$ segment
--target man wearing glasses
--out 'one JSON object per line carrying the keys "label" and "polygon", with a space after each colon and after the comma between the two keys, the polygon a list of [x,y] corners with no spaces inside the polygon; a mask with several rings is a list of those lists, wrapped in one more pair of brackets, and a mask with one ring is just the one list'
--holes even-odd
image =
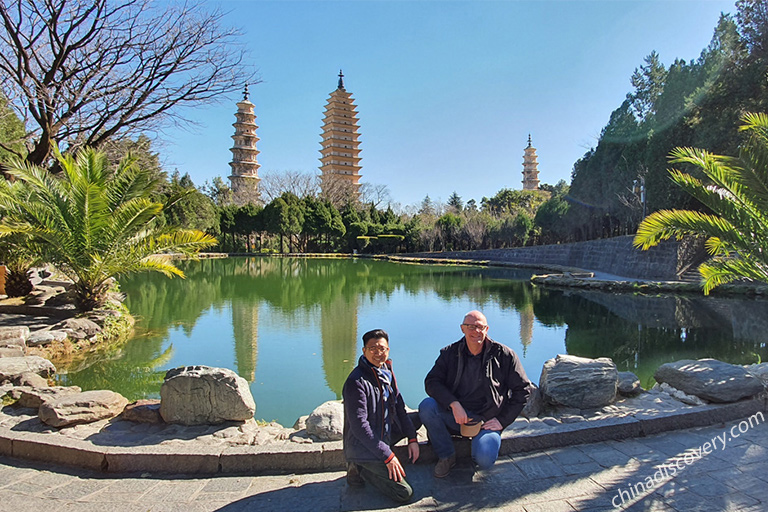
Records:
{"label": "man wearing glasses", "polygon": [[435,477],[442,478],[448,475],[457,460],[451,436],[459,433],[461,425],[482,421],[482,425],[478,433],[472,438],[471,451],[473,461],[481,470],[491,467],[498,457],[501,441],[501,432],[516,419],[526,404],[530,382],[518,357],[512,349],[489,338],[487,318],[479,311],[470,311],[464,318],[461,329],[464,335],[462,339],[442,349],[434,365],[425,378],[426,397],[419,406],[419,413],[422,423],[426,426],[429,439],[438,458],[434,473]]}
{"label": "man wearing glasses", "polygon": [[364,333],[363,338],[363,353],[356,368],[350,373],[343,387],[344,417],[343,444],[344,454],[348,464],[347,481],[351,487],[362,487],[366,481],[397,502],[404,503],[411,499],[413,490],[406,480],[404,467],[391,449],[402,437],[407,437],[409,458],[413,463],[419,458],[419,445],[416,438],[416,431],[421,425],[416,412],[411,415],[418,425],[414,424],[405,410],[405,403],[397,387],[389,357],[389,338],[385,331],[378,329]]}

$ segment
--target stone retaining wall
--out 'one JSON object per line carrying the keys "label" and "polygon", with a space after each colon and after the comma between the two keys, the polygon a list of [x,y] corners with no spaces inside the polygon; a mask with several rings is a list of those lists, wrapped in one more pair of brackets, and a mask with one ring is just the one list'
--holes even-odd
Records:
{"label": "stone retaining wall", "polygon": [[680,273],[688,269],[691,263],[697,263],[703,243],[691,239],[680,241],[668,241],[646,251],[636,249],[632,246],[633,236],[621,236],[612,238],[564,244],[488,250],[424,253],[409,255],[436,258],[484,260],[511,263],[529,267],[555,266],[603,272],[619,276],[641,279],[656,280],[677,280]]}

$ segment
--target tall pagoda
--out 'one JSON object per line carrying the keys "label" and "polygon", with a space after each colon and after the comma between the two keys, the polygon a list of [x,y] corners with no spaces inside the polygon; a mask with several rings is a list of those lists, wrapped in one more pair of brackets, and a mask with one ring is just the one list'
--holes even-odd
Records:
{"label": "tall pagoda", "polygon": [[332,200],[350,196],[357,198],[359,194],[361,171],[357,112],[351,93],[345,89],[342,72],[340,70],[337,88],[331,94],[325,107],[325,111],[321,145],[321,188],[325,196]]}
{"label": "tall pagoda", "polygon": [[524,151],[523,173],[523,190],[539,190],[539,182],[538,175],[539,175],[536,149],[532,146],[530,133],[528,139],[528,144]]}
{"label": "tall pagoda", "polygon": [[258,203],[260,195],[258,188],[259,181],[258,172],[260,165],[257,161],[257,156],[259,152],[256,148],[258,138],[256,131],[258,127],[255,122],[254,104],[249,101],[248,85],[246,83],[243,100],[237,103],[238,110],[235,115],[236,121],[233,125],[235,133],[232,137],[234,145],[230,150],[233,154],[233,159],[230,163],[231,169],[231,174],[228,178],[233,192],[233,200],[236,205],[240,206],[250,203]]}

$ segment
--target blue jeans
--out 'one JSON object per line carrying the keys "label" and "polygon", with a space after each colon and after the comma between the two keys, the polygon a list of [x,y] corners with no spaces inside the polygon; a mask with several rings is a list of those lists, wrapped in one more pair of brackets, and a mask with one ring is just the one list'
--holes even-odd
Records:
{"label": "blue jeans", "polygon": [[[455,451],[451,437],[452,433],[456,434],[460,433],[460,427],[455,421],[451,409],[442,409],[432,397],[426,397],[419,406],[419,416],[427,431],[428,437],[437,456],[441,459],[447,458],[453,455]],[[479,434],[471,440],[471,455],[474,462],[482,469],[486,469],[492,466],[498,457],[501,441],[501,432],[481,429]],[[474,417],[471,412],[467,411],[468,417]]]}

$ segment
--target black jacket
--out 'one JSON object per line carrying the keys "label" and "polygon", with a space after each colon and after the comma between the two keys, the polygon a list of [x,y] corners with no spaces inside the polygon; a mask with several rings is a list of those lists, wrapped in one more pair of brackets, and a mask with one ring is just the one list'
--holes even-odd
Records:
{"label": "black jacket", "polygon": [[[357,366],[349,375],[344,385],[342,393],[344,405],[343,449],[346,460],[350,462],[388,462],[392,455],[392,451],[387,441],[383,439],[384,427],[384,407],[389,407],[389,415],[392,435],[397,437],[397,432],[406,435],[409,440],[416,439],[416,430],[406,414],[404,401],[398,389],[393,372],[392,381],[392,391],[388,403],[384,403],[381,384],[375,370],[361,357]],[[388,369],[392,370],[391,361],[387,361]],[[397,442],[399,439],[392,438],[391,443]]]}
{"label": "black jacket", "polygon": [[[484,387],[486,404],[482,410],[473,412],[479,414],[485,422],[496,417],[504,429],[515,420],[526,404],[531,383],[527,377],[519,359],[512,349],[487,337],[483,352],[483,366],[485,370],[485,382]],[[440,406],[446,408],[454,401],[460,401],[455,394],[461,380],[461,372],[464,367],[464,358],[467,351],[465,338],[462,339],[442,349],[434,365],[425,378],[425,388],[428,395],[437,401]]]}

